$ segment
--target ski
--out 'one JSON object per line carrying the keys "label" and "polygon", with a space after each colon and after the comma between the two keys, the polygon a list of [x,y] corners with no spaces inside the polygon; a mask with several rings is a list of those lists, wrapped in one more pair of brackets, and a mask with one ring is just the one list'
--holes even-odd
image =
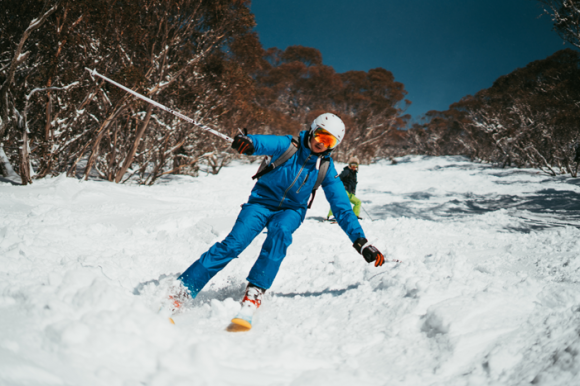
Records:
{"label": "ski", "polygon": [[242,318],[237,317],[232,319],[230,324],[227,326],[226,331],[231,332],[244,332],[248,331],[252,328],[252,324],[251,321],[248,321]]}

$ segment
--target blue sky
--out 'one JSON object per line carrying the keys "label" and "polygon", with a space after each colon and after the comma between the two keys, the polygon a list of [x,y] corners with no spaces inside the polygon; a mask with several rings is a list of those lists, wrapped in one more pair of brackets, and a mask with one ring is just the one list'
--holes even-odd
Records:
{"label": "blue sky", "polygon": [[408,93],[407,98],[413,102],[407,112],[415,118],[430,110],[446,110],[450,104],[465,96],[491,86],[494,80],[535,60],[542,59],[567,46],[552,29],[552,23],[548,16],[539,17],[543,12],[536,0],[416,0],[395,1],[387,0],[252,0],[252,12],[256,15],[257,31],[264,48],[275,47],[283,49],[290,45],[301,45],[316,48],[322,52],[324,64],[332,66],[338,73],[353,70],[367,71],[380,66],[392,72],[396,80],[403,83]]}

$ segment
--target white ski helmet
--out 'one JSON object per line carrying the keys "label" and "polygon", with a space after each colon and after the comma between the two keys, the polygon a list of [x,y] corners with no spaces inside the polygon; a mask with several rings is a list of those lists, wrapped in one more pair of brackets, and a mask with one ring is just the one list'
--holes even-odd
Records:
{"label": "white ski helmet", "polygon": [[324,129],[336,137],[338,141],[335,148],[339,145],[344,137],[345,133],[345,126],[343,122],[339,117],[334,114],[330,113],[325,113],[320,115],[312,122],[310,130],[310,135],[312,136],[315,130],[320,127]]}

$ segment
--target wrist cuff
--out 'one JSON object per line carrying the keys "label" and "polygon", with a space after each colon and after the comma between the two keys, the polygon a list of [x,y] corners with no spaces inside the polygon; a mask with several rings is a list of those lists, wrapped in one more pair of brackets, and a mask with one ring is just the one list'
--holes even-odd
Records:
{"label": "wrist cuff", "polygon": [[369,243],[367,239],[363,237],[359,237],[353,244],[353,246],[361,255],[364,248],[368,247]]}

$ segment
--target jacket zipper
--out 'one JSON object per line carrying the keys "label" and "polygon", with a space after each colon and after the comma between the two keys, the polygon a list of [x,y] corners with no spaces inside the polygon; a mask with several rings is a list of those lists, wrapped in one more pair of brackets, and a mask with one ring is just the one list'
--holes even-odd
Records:
{"label": "jacket zipper", "polygon": [[301,189],[305,184],[308,181],[310,174],[307,174],[307,175],[303,182],[300,186],[298,190],[297,189],[296,193],[299,193]]}
{"label": "jacket zipper", "polygon": [[299,172],[294,180],[290,186],[285,191],[281,201],[280,202],[279,206],[280,208],[288,192],[296,182],[300,176],[301,173],[305,166],[305,165],[311,156],[313,154],[310,154],[306,159]]}

